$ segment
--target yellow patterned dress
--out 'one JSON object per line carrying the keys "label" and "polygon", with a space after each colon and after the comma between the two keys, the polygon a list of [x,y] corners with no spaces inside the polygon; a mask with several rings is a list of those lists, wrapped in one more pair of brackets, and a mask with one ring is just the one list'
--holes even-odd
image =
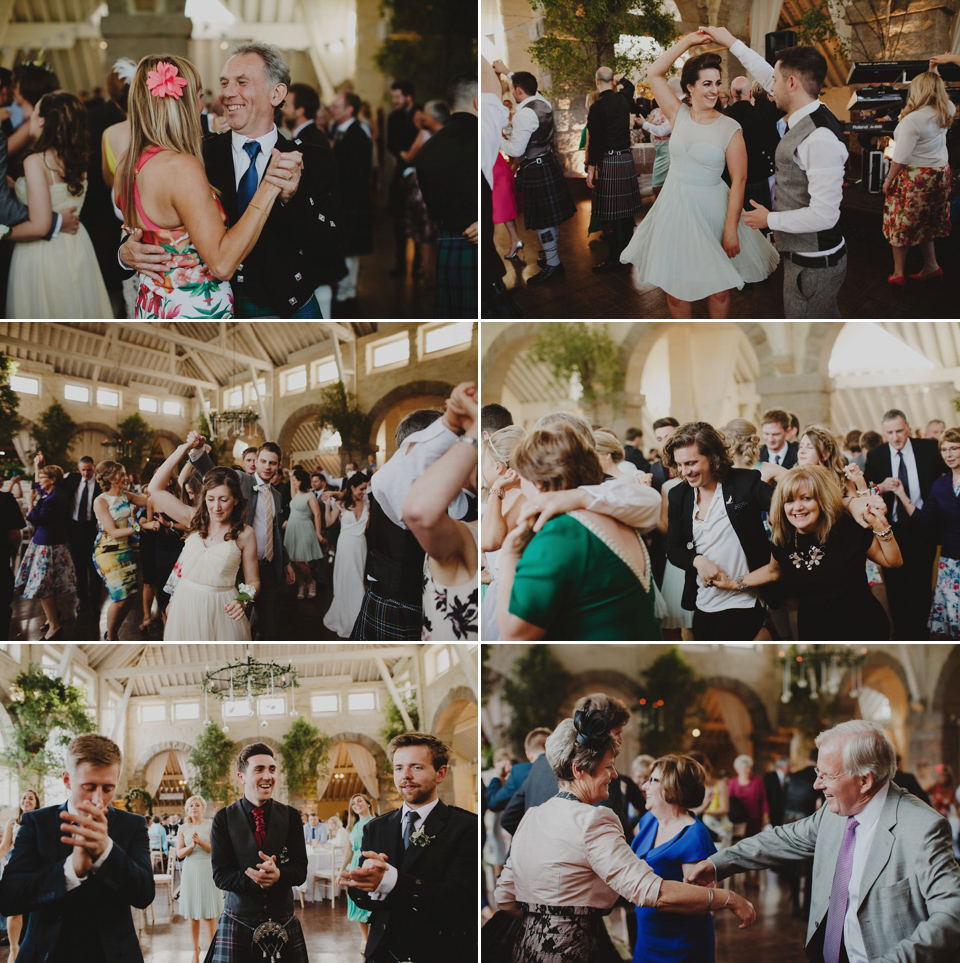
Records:
{"label": "yellow patterned dress", "polygon": [[[93,559],[96,570],[104,582],[112,602],[121,601],[137,592],[137,569],[129,536],[116,538],[104,532],[98,522],[98,533],[94,544]],[[125,493],[120,495],[101,495],[106,501],[109,512],[118,530],[131,526],[132,507]]]}

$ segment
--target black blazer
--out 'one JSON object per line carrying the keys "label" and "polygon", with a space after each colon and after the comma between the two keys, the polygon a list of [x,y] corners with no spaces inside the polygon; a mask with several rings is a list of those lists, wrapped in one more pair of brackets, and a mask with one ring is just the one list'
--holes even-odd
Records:
{"label": "black blazer", "polygon": [[[787,442],[787,451],[782,464],[784,468],[788,469],[794,467],[797,463],[797,459],[799,442]],[[769,454],[767,446],[764,445],[760,447],[759,462],[771,462],[771,457]]]}
{"label": "black blazer", "polygon": [[785,795],[785,786],[781,786],[778,773],[774,771],[764,773],[762,778],[769,809],[769,816],[771,825],[776,826],[782,825],[784,821]]}
{"label": "black blazer", "polygon": [[[82,477],[79,472],[72,472],[65,476],[62,486],[63,490],[68,494],[70,499],[69,506],[69,514],[72,521],[73,509],[73,503]],[[96,523],[96,517],[93,511],[92,504],[93,499],[100,495],[102,491],[94,475],[93,494],[90,505],[91,517],[91,521]]]}
{"label": "black blazer", "polygon": [[[934,482],[948,470],[939,453],[938,441],[931,439],[919,439],[910,439],[916,463],[922,498],[926,499]],[[864,476],[871,483],[878,484],[887,478],[893,476],[891,448],[889,444],[881,444],[867,453]],[[888,518],[892,518],[892,509],[896,496],[892,493],[886,493],[882,496],[887,506]],[[906,511],[898,511],[899,520],[903,522]]]}
{"label": "black blazer", "polygon": [[427,846],[410,845],[405,851],[402,842],[400,809],[375,818],[363,827],[362,849],[386,854],[388,863],[399,870],[395,888],[382,900],[374,900],[365,892],[351,887],[348,894],[359,907],[372,911],[369,936],[365,951],[366,960],[374,961],[409,960],[415,963],[441,963],[476,958],[478,946],[477,917],[477,860],[478,818],[475,814],[439,801],[421,828],[431,839]]}
{"label": "black blazer", "polygon": [[[280,318],[289,318],[308,301],[318,286],[339,280],[346,272],[342,251],[342,208],[335,161],[330,150],[307,144],[297,145],[280,135],[275,146],[282,152],[301,150],[304,158],[304,167],[297,192],[289,204],[275,203],[255,246],[231,280],[234,290],[250,298],[259,306],[272,308]],[[218,191],[230,224],[235,224],[239,218],[231,131],[205,139],[203,147],[207,179]]]}
{"label": "black blazer", "polygon": [[[146,822],[142,816],[107,808],[108,831],[114,845],[107,859],[97,871],[89,875],[80,886],[67,893],[63,865],[73,848],[61,843],[60,815],[67,803],[24,814],[11,858],[0,881],[0,911],[5,915],[29,914],[18,957],[23,963],[97,958],[112,963],[142,963],[142,954],[131,916],[131,905],[143,909],[153,901],[155,893]],[[73,953],[71,947],[88,944],[91,954]]]}
{"label": "black blazer", "polygon": [[[762,481],[761,473],[755,469],[734,469],[723,486],[726,510],[746,556],[751,571],[770,562],[771,550],[760,514],[769,510],[774,488]],[[698,553],[693,538],[693,519],[694,489],[683,483],[671,489],[668,495],[668,529],[666,537],[666,553],[669,560],[676,566],[685,570],[685,583],[681,605],[689,611],[696,608],[697,574],[692,562]],[[772,604],[779,598],[774,583],[761,589],[764,599]]]}
{"label": "black blazer", "polygon": [[326,133],[313,122],[311,122],[300,131],[293,140],[294,144],[299,145],[303,143],[330,149],[330,141]]}
{"label": "black blazer", "polygon": [[344,252],[349,256],[372,253],[374,248],[373,239],[373,213],[371,201],[371,179],[373,152],[373,143],[357,119],[346,130],[336,136],[332,148],[337,164],[344,209]]}
{"label": "black blazer", "polygon": [[12,226],[27,220],[29,216],[28,208],[18,200],[15,194],[9,187],[6,180],[7,168],[7,137],[0,133],[0,223]]}

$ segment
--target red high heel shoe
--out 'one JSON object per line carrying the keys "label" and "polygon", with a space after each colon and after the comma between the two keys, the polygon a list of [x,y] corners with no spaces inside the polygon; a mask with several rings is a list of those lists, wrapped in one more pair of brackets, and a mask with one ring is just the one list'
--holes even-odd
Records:
{"label": "red high heel shoe", "polygon": [[889,275],[887,279],[887,283],[895,286],[904,287],[906,282],[906,276],[895,277],[894,275]]}
{"label": "red high heel shoe", "polygon": [[936,271],[924,276],[922,273],[913,274],[909,276],[911,280],[922,282],[933,280],[942,280],[943,276],[943,270],[941,266]]}

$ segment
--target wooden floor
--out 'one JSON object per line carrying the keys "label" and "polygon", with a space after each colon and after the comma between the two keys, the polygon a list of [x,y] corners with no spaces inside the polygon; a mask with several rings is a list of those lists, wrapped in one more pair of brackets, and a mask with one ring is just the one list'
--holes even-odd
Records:
{"label": "wooden floor", "polygon": [[[361,963],[362,940],[359,925],[346,919],[346,895],[341,893],[333,907],[329,900],[306,904],[303,910],[297,903],[295,912],[301,923],[311,963]],[[155,922],[148,921],[140,933],[140,941],[145,963],[191,963],[193,958],[190,924],[175,912],[171,920],[166,895],[159,893],[154,905],[156,917]],[[7,946],[0,949],[0,963],[6,963],[9,951]],[[203,926],[201,925],[201,946],[205,953],[207,946]]]}
{"label": "wooden floor", "polygon": [[[665,295],[658,287],[637,284],[633,267],[619,273],[593,274],[591,267],[606,258],[607,246],[596,233],[587,238],[591,200],[583,179],[567,179],[578,208],[575,216],[559,227],[559,255],[566,272],[564,278],[528,289],[522,280],[538,272],[537,257],[540,247],[536,232],[519,230],[525,245],[526,265],[504,260],[508,270],[503,283],[513,291],[515,300],[527,318],[606,319],[614,320],[670,318]],[[838,303],[843,317],[865,319],[910,318],[956,318],[960,286],[960,228],[955,229],[951,238],[937,241],[938,259],[946,274],[944,281],[922,284],[910,281],[905,289],[892,287],[885,281],[893,266],[890,248],[881,234],[881,202],[878,196],[864,195],[857,186],[846,189],[841,222],[848,246],[848,272]],[[732,293],[730,317],[736,319],[773,319],[782,317],[782,266],[767,280]],[[496,226],[494,239],[501,256],[510,250],[505,227]],[[917,273],[923,264],[918,249],[912,249],[907,264],[908,273]],[[705,300],[694,305],[694,318],[707,318]],[[644,199],[645,213],[651,209],[653,197]]]}
{"label": "wooden floor", "polygon": [[[296,588],[284,587],[282,608],[285,637],[275,641],[339,641],[340,637],[326,629],[322,620],[332,601],[332,565],[322,564],[321,570],[322,580],[318,584],[315,599],[296,600]],[[76,596],[60,596],[57,600],[64,633],[61,640],[68,642],[102,641],[106,627],[106,615],[110,602],[104,590],[98,613],[76,615]],[[9,636],[10,641],[38,641],[44,621],[43,611],[39,601],[15,597]],[[142,604],[139,600],[128,614],[119,634],[119,641],[162,640],[162,622],[158,621],[143,632],[138,626],[143,619]]]}

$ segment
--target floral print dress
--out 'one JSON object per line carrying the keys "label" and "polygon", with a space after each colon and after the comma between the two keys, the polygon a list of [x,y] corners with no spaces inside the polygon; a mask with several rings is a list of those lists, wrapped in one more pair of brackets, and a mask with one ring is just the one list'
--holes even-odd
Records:
{"label": "floral print dress", "polygon": [[[478,600],[479,596],[478,572],[475,572],[473,579],[463,584],[455,586],[443,586],[431,573],[429,556],[424,557],[422,608],[423,612],[422,641],[474,641],[478,639],[479,610]],[[477,535],[473,525],[467,526],[476,541]]]}
{"label": "floral print dress", "polygon": [[[135,184],[134,197],[143,230],[142,243],[162,246],[176,262],[164,272],[162,285],[142,274],[137,296],[135,318],[142,319],[196,318],[223,319],[234,317],[233,294],[230,282],[218,279],[202,260],[185,227],[161,228],[147,218],[140,203],[139,192]],[[141,155],[136,168],[137,175],[146,162],[164,149],[157,147],[148,149]],[[219,198],[214,196],[225,225],[227,218]]]}

